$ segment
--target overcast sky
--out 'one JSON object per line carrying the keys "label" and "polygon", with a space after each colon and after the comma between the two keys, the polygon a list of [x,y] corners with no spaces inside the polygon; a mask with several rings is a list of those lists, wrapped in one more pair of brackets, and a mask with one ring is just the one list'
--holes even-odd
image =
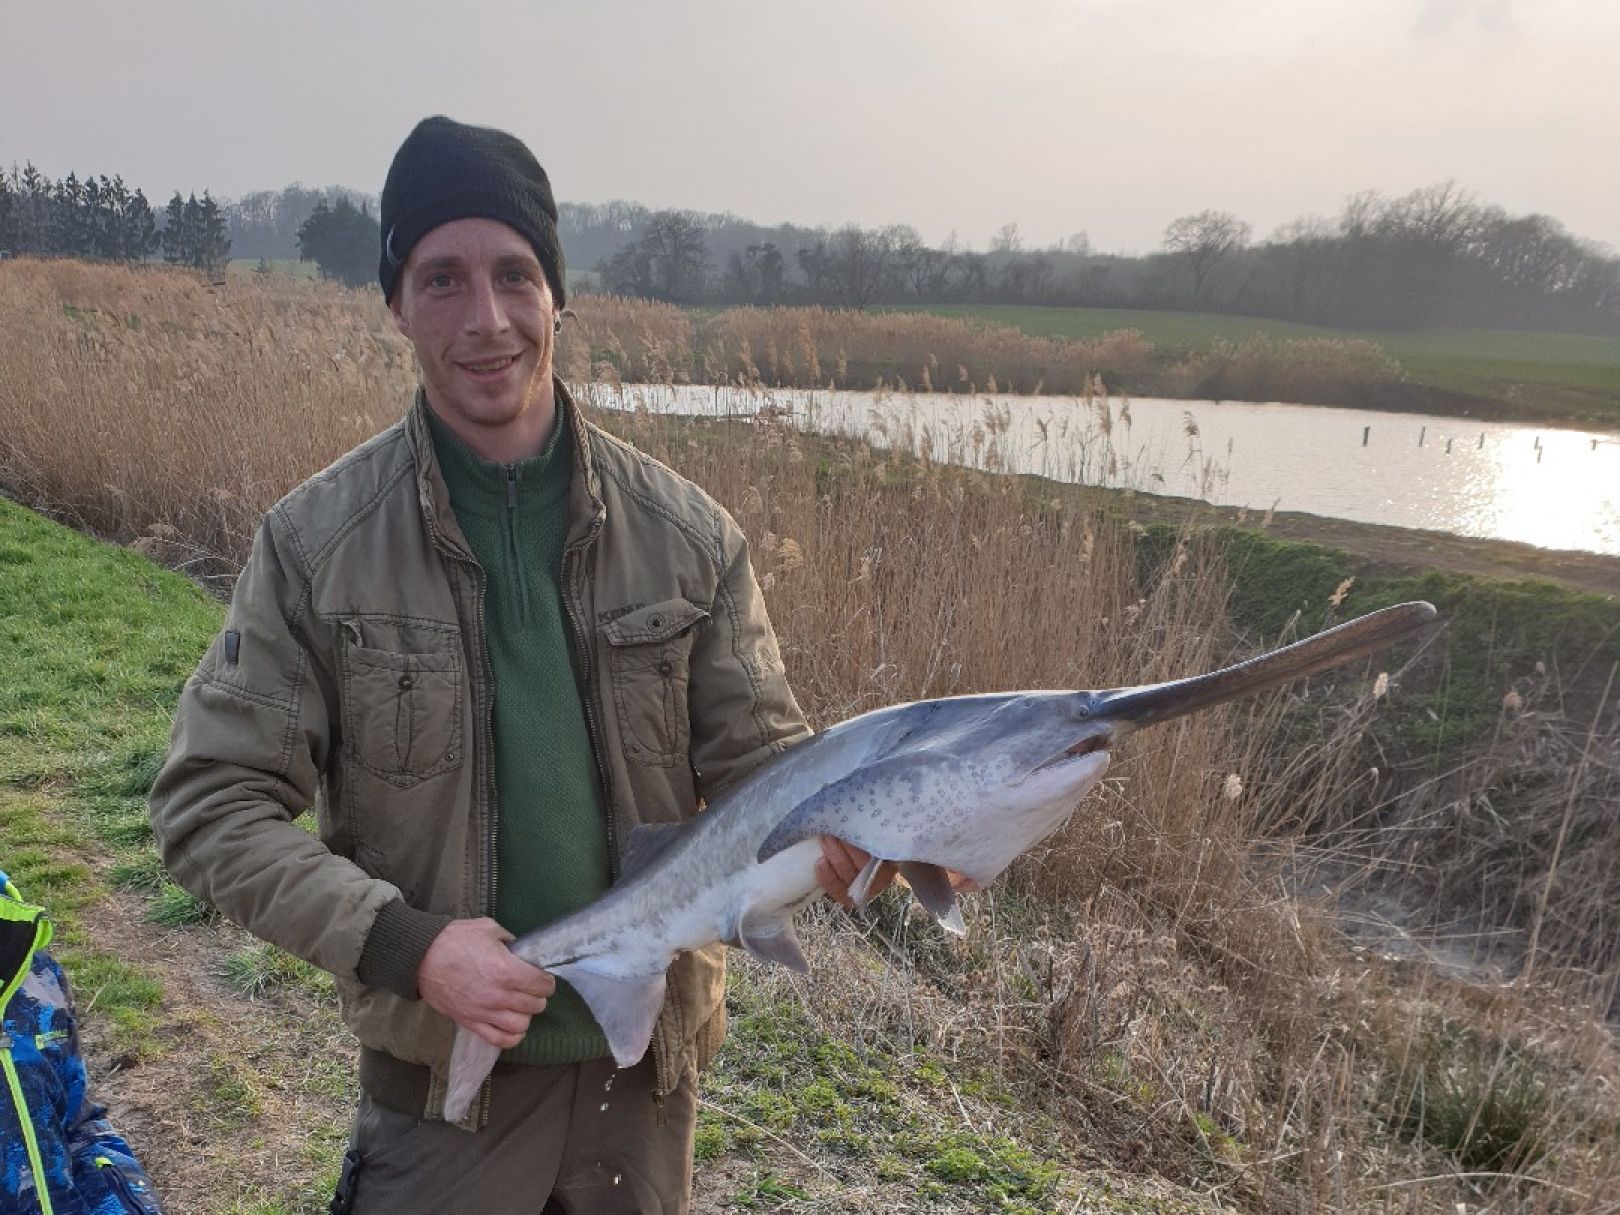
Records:
{"label": "overcast sky", "polygon": [[912,224],[934,244],[950,236],[982,249],[1002,224],[1017,221],[1027,246],[1045,245],[1084,230],[1100,251],[1153,249],[1172,217],[1204,209],[1232,210],[1262,235],[1300,215],[1335,215],[1348,195],[1371,188],[1394,195],[1447,178],[1508,211],[1550,213],[1576,233],[1620,248],[1620,4],[1605,0],[720,0],[36,0],[4,4],[5,53],[0,75],[0,164],[31,159],[47,174],[119,173],[160,202],[176,188],[230,197],[296,182],[379,191],[392,151],[418,118],[436,112],[514,130],[537,152],[562,200],[633,199],[652,206],[733,212],[761,222]]}

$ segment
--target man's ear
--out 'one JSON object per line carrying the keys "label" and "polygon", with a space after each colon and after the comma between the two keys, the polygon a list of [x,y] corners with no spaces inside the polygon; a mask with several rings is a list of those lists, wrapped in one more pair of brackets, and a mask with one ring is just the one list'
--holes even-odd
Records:
{"label": "man's ear", "polygon": [[403,293],[401,288],[396,288],[394,295],[388,302],[388,307],[398,331],[405,337],[410,338],[409,322],[402,309],[400,301]]}

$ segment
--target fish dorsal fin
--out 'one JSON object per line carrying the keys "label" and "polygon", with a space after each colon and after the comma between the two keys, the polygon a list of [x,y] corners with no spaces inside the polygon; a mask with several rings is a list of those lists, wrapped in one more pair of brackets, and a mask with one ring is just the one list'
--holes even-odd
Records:
{"label": "fish dorsal fin", "polygon": [[750,911],[745,913],[738,926],[738,943],[755,957],[780,964],[800,974],[807,973],[810,968],[797,939],[792,920],[793,908],[779,908],[757,913]]}
{"label": "fish dorsal fin", "polygon": [[902,862],[899,869],[918,902],[931,914],[942,927],[956,935],[965,935],[965,928],[948,875],[940,866],[922,862]]}
{"label": "fish dorsal fin", "polygon": [[687,830],[689,823],[665,823],[661,824],[641,824],[632,828],[627,838],[620,860],[620,882],[643,871]]}
{"label": "fish dorsal fin", "polygon": [[664,1000],[666,981],[662,971],[651,977],[621,976],[591,967],[589,960],[552,966],[551,973],[566,980],[581,996],[601,1028],[619,1068],[634,1066],[645,1054]]}

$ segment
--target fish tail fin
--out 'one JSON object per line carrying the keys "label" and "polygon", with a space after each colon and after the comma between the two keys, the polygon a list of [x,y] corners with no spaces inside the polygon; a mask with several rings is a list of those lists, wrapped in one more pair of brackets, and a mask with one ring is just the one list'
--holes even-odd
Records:
{"label": "fish tail fin", "polygon": [[500,1053],[500,1048],[489,1043],[463,1027],[458,1026],[451,1056],[448,1089],[444,1107],[445,1120],[459,1123],[466,1115]]}

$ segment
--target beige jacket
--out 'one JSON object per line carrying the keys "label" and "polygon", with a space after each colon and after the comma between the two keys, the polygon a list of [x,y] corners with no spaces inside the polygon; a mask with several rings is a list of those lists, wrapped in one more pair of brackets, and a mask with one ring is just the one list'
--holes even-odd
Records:
{"label": "beige jacket", "polygon": [[[152,823],[164,862],[174,879],[253,933],[335,974],[345,1019],[374,1058],[427,1066],[423,1115],[439,1116],[454,1026],[414,996],[414,967],[446,919],[490,914],[495,881],[523,881],[523,874],[494,873],[495,788],[482,593],[483,576],[452,514],[420,398],[405,418],[293,491],[265,516],[223,627],[181,696],[168,756],[151,794]],[[809,734],[789,688],[742,534],[730,517],[694,484],[582,419],[560,383],[555,387],[576,439],[563,583],[575,665],[609,810],[608,837],[616,857],[633,825],[681,820],[769,756]],[[710,1058],[724,1033],[724,948],[718,945],[677,958],[653,1041],[661,1095]],[[314,834],[293,820],[313,805]]]}

